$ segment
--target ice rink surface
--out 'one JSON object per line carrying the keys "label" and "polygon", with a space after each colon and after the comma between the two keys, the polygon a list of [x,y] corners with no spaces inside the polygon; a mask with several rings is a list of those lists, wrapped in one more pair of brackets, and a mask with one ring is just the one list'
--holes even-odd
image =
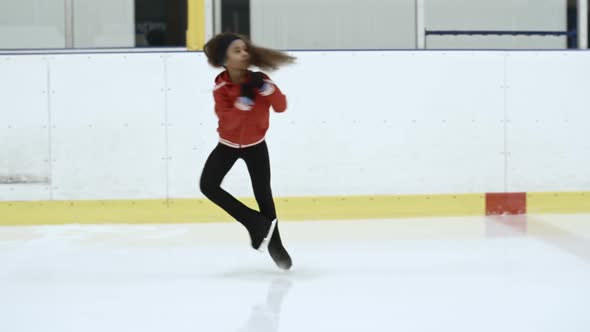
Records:
{"label": "ice rink surface", "polygon": [[247,234],[238,223],[159,225],[123,225],[16,227],[0,227],[0,332],[117,331],[231,332],[390,331],[451,331],[590,332],[590,215],[517,216],[303,222],[280,222],[284,241],[293,258],[293,271],[283,272],[276,268],[267,254],[261,254],[249,248]]}

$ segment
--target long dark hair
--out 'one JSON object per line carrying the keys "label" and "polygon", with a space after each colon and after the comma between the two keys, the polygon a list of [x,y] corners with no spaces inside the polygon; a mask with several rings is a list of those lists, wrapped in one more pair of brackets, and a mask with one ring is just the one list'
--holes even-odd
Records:
{"label": "long dark hair", "polygon": [[209,64],[217,68],[223,67],[224,65],[225,54],[228,46],[226,42],[229,40],[241,39],[246,43],[248,52],[250,55],[250,64],[258,67],[264,70],[275,70],[284,65],[294,63],[296,58],[284,52],[272,49],[261,47],[254,44],[245,36],[238,34],[226,32],[227,33],[221,33],[210,39],[204,46],[204,52],[207,57]]}

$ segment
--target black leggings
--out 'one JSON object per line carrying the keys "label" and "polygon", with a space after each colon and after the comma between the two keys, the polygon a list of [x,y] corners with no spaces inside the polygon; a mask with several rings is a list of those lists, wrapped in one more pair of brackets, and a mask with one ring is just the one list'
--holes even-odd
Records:
{"label": "black leggings", "polygon": [[[268,149],[265,141],[254,146],[240,149],[230,147],[219,143],[209,156],[205,164],[200,181],[200,189],[205,196],[228,213],[235,219],[246,226],[254,220],[259,219],[261,214],[269,220],[273,220],[277,217],[270,184],[271,180],[270,163]],[[224,178],[239,158],[243,159],[247,166],[251,180],[255,197],[259,207],[260,212],[250,209],[227,192],[221,188],[221,184]]]}

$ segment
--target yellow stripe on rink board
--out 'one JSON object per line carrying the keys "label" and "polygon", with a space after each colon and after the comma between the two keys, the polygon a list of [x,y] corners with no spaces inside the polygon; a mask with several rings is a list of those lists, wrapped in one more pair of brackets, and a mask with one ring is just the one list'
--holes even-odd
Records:
{"label": "yellow stripe on rink board", "polygon": [[2,218],[0,225],[46,225],[69,224],[112,224],[125,223],[129,224],[142,223],[158,223],[173,222],[178,223],[208,221],[223,221],[231,219],[224,212],[204,200],[110,200],[106,201],[54,201],[32,202],[0,202],[0,214]]}
{"label": "yellow stripe on rink board", "polygon": [[463,194],[459,195],[418,195],[396,196],[354,196],[332,197],[317,197],[311,198],[305,197],[280,199],[276,200],[277,208],[281,220],[336,220],[359,219],[378,219],[412,217],[445,216],[460,216],[483,215],[485,210],[485,195],[475,194]]}
{"label": "yellow stripe on rink board", "polygon": [[[0,202],[0,225],[48,225],[71,224],[134,224],[219,222],[233,220],[230,216],[206,199],[173,199],[169,200],[121,200],[99,201],[53,201],[31,202]],[[317,197],[288,197],[275,199],[279,220],[340,220],[443,216],[482,216],[485,211],[485,195],[475,194],[455,195],[373,196]],[[255,199],[241,199],[249,207],[256,208]]]}
{"label": "yellow stripe on rink board", "polygon": [[544,192],[542,193],[527,193],[527,213],[535,214],[552,213],[560,214],[577,213],[590,213],[590,192]]}

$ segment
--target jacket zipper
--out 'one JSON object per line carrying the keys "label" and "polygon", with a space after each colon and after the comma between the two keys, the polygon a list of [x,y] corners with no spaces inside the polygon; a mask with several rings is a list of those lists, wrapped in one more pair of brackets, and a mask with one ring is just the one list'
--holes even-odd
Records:
{"label": "jacket zipper", "polygon": [[246,121],[244,121],[245,115],[243,112],[241,115],[240,113],[241,118],[240,125],[240,131],[239,144],[238,142],[239,148],[242,148],[243,136],[245,129],[244,130]]}

